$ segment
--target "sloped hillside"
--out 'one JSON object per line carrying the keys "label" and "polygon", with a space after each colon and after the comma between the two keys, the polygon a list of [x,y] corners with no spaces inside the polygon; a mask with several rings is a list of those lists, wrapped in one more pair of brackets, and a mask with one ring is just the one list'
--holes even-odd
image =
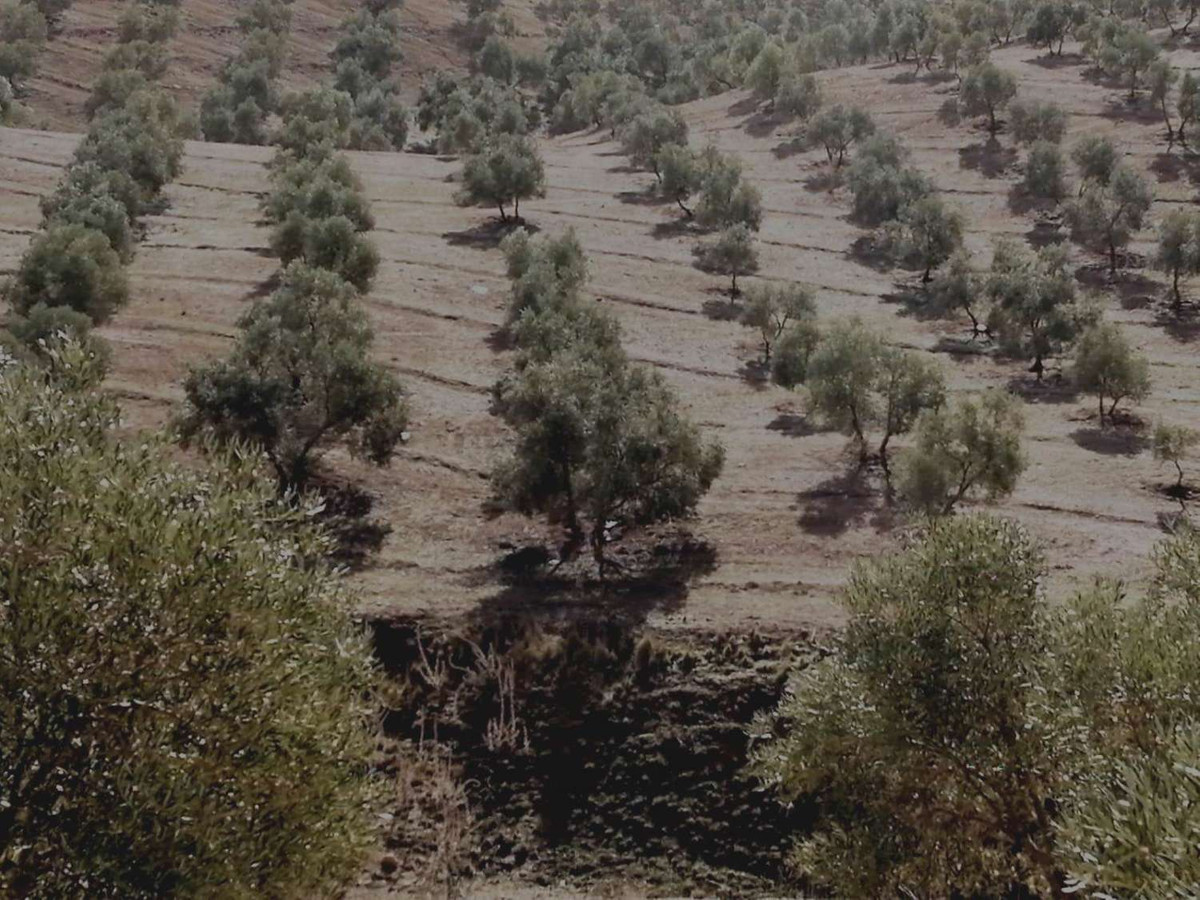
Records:
{"label": "sloped hillside", "polygon": [[[83,108],[102,65],[104,55],[115,39],[116,26],[123,4],[120,0],[83,0],[72,5],[63,18],[60,31],[50,40],[38,65],[38,75],[29,82],[30,95],[26,102],[32,113],[33,124],[51,130],[74,131],[83,129]],[[237,33],[234,22],[242,5],[238,0],[188,0],[180,6],[181,23],[171,49],[170,72],[164,84],[185,106],[195,106],[213,83],[223,63],[237,48]],[[470,53],[462,46],[459,29],[465,6],[451,0],[410,0],[401,12],[407,41],[401,74],[406,91],[414,95],[423,77],[440,70],[466,70]],[[327,54],[336,39],[337,25],[360,5],[354,0],[297,0],[293,5],[293,24],[281,86],[284,90],[309,86],[318,82],[327,72]],[[541,39],[542,25],[532,13],[532,2],[509,3],[518,32],[516,46],[536,45]]]}
{"label": "sloped hillside", "polygon": [[[590,295],[619,314],[631,355],[659,367],[679,389],[693,417],[728,448],[726,471],[702,506],[694,530],[716,549],[715,567],[682,593],[649,597],[638,611],[669,627],[822,627],[839,620],[830,598],[856,558],[876,554],[899,538],[881,493],[845,477],[844,437],[816,428],[796,395],[745,376],[756,350],[748,332],[729,319],[721,281],[692,268],[693,236],[677,225],[675,209],[646,194],[652,177],[632,170],[606,132],[569,135],[544,141],[550,192],[525,213],[545,233],[575,227],[592,263]],[[507,284],[485,210],[460,209],[453,202],[458,162],[428,155],[352,154],[375,208],[383,267],[369,300],[380,354],[401,374],[414,393],[413,439],[389,470],[366,470],[335,456],[338,472],[376,498],[370,516],[393,530],[356,578],[372,610],[447,614],[524,604],[531,598],[502,586],[491,567],[506,548],[544,537],[540,526],[515,517],[488,517],[486,473],[506,448],[504,428],[489,414],[489,387],[509,362],[493,336],[503,317]],[[826,191],[824,152],[798,152],[787,130],[763,117],[747,97],[733,92],[685,107],[694,141],[739,153],[765,197],[762,278],[814,284],[822,316],[857,314],[886,331],[894,342],[940,355],[954,391],[1009,384],[1027,395],[1029,470],[1003,511],[1025,521],[1047,545],[1059,593],[1099,573],[1136,578],[1161,530],[1158,517],[1176,507],[1155,489],[1173,478],[1151,458],[1144,431],[1100,432],[1091,400],[1058,388],[1029,392],[1023,365],[943,350],[963,334],[956,324],[920,320],[895,299],[920,276],[881,268],[851,249],[866,233],[848,220],[848,196]],[[132,427],[165,421],[188,365],[226,350],[237,318],[274,269],[256,207],[270,150],[190,143],[184,177],[168,189],[172,208],[155,220],[134,265],[135,299],[102,333],[114,346],[113,390],[123,397]],[[907,68],[870,64],[823,75],[829,94],[861,103],[909,144],[919,166],[967,216],[969,245],[985,261],[994,236],[1055,237],[1009,197],[1020,174],[1010,138],[991,143],[968,122],[949,128],[937,116],[951,83],[912,77]],[[1125,105],[1118,88],[1089,82],[1082,63],[1069,56],[1049,67],[1027,46],[995,51],[993,60],[1016,73],[1027,96],[1052,96],[1072,113],[1067,143],[1084,133],[1110,133],[1155,184],[1154,222],[1175,204],[1192,202],[1199,170],[1178,151],[1168,154],[1158,118]],[[1161,279],[1148,269],[1128,273],[1103,297],[1109,314],[1153,360],[1154,393],[1138,413],[1145,420],[1200,421],[1200,364],[1193,331],[1165,322]],[[1,131],[3,213],[0,268],[11,269],[37,223],[37,196],[53,186],[75,140],[70,135]],[[220,40],[211,35],[193,48],[192,90],[200,90],[201,59],[216,67]],[[1104,285],[1097,258],[1072,248],[1082,281]],[[298,16],[315,21],[334,4],[299,3]],[[300,54],[289,77],[303,80],[317,56]],[[220,4],[197,3],[188,15],[219,17]],[[1173,51],[1176,64],[1196,65],[1195,52]],[[1151,254],[1149,228],[1133,251]]]}

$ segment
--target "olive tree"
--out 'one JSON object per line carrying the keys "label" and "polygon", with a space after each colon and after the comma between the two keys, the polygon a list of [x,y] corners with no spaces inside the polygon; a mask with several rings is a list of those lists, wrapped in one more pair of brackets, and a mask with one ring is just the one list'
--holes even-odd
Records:
{"label": "olive tree", "polygon": [[[1079,338],[1073,361],[1073,380],[1080,390],[1097,396],[1100,426],[1104,426],[1106,417],[1112,424],[1119,403],[1127,399],[1135,404],[1149,395],[1151,387],[1149,362],[1146,356],[1133,348],[1118,325],[1110,322],[1100,322],[1087,329]],[[1106,412],[1105,397],[1111,402]]]}
{"label": "olive tree", "polygon": [[978,491],[991,500],[1010,495],[1026,466],[1026,460],[1021,448],[1024,419],[1020,401],[1005,392],[993,389],[976,398],[967,398],[954,405],[924,412],[915,425],[913,446],[901,454],[898,492],[903,499],[917,509],[930,515],[949,515],[960,501]]}
{"label": "olive tree", "polygon": [[772,350],[784,334],[793,326],[802,320],[815,319],[816,313],[814,292],[808,287],[797,283],[777,286],[771,285],[756,286],[747,292],[746,305],[741,317],[743,326],[757,330],[765,366],[770,366],[772,359]]}
{"label": "olive tree", "polygon": [[1081,195],[1067,207],[1067,217],[1075,237],[1084,243],[1101,248],[1108,254],[1110,275],[1115,275],[1118,263],[1117,250],[1127,244],[1135,233],[1141,229],[1153,200],[1152,188],[1144,177],[1125,164],[1121,164],[1114,169],[1107,184],[1095,180],[1084,185]]}
{"label": "olive tree", "polygon": [[870,460],[868,431],[875,428],[883,430],[876,456],[888,471],[887,451],[891,438],[909,431],[923,410],[940,406],[945,396],[944,376],[936,363],[917,353],[888,346],[880,335],[870,330],[857,318],[837,322],[825,329],[820,342],[810,358],[805,381],[812,409],[833,426],[852,438],[861,466]]}
{"label": "olive tree", "polygon": [[823,99],[819,84],[813,74],[805,74],[793,77],[786,77],[780,83],[774,99],[774,111],[778,115],[805,120],[812,118],[821,108]]}
{"label": "olive tree", "polygon": [[1082,139],[1072,148],[1071,156],[1077,167],[1082,182],[1080,188],[1080,194],[1089,182],[1108,183],[1119,163],[1119,153],[1113,142],[1107,136],[1090,136]]}
{"label": "olive tree", "polygon": [[281,489],[305,485],[319,452],[336,443],[345,443],[351,452],[377,465],[387,465],[405,434],[409,417],[405,393],[393,373],[369,357],[373,334],[354,287],[333,273],[295,263],[284,270],[282,284],[270,298],[256,302],[240,322],[241,333],[229,359],[192,369],[185,383],[186,406],[177,426],[185,442],[210,437],[221,443],[244,441],[260,447],[274,468]]}
{"label": "olive tree", "polygon": [[694,218],[694,210],[687,205],[690,198],[702,188],[704,173],[698,155],[684,144],[668,144],[657,153],[655,169],[659,172],[659,192],[665,198],[677,204],[688,219]]}
{"label": "olive tree", "polygon": [[1066,111],[1058,104],[1048,101],[1026,101],[1018,97],[1009,104],[1010,127],[1015,141],[1024,144],[1031,144],[1044,141],[1055,145],[1060,144],[1066,132],[1067,120]]}
{"label": "olive tree", "polygon": [[1026,160],[1023,184],[1025,190],[1032,196],[1057,202],[1065,197],[1067,190],[1064,159],[1061,151],[1057,145],[1048,141],[1037,141],[1030,148]]}
{"label": "olive tree", "polygon": [[1179,119],[1176,135],[1182,144],[1186,145],[1186,131],[1189,125],[1196,120],[1200,107],[1198,100],[1200,92],[1196,78],[1189,72],[1184,72],[1180,82],[1176,103],[1176,107]]}
{"label": "olive tree", "polygon": [[1152,63],[1147,74],[1149,85],[1151,103],[1159,108],[1165,123],[1169,144],[1174,142],[1176,135],[1168,105],[1168,101],[1171,89],[1179,77],[1179,71],[1166,60],[1160,59]]}
{"label": "olive tree", "polygon": [[46,19],[32,3],[7,0],[0,4],[0,77],[4,78],[15,88],[20,88],[24,80],[34,74],[38,57],[45,43],[47,35]]}
{"label": "olive tree", "polygon": [[68,307],[87,316],[97,323],[105,322],[129,300],[129,287],[120,256],[103,232],[82,224],[53,224],[36,237],[21,259],[16,271],[5,287],[4,296],[18,314],[25,314],[40,303],[48,307]]}
{"label": "olive tree", "polygon": [[863,141],[875,132],[875,123],[868,113],[857,107],[845,107],[841,103],[824,109],[812,118],[808,126],[806,134],[810,142],[821,146],[825,149],[829,163],[836,168],[840,168],[850,147],[857,142]]}
{"label": "olive tree", "polygon": [[0,818],[0,892],[6,896],[240,898],[336,894],[355,875],[376,835],[369,811],[379,798],[371,773],[377,737],[373,693],[377,679],[367,639],[348,614],[351,599],[323,561],[331,545],[312,525],[310,509],[279,503],[252,454],[221,454],[212,467],[184,466],[160,439],[120,440],[116,402],[95,388],[94,360],[69,343],[55,350],[50,369],[9,365],[0,374],[0,584],[0,782],[4,784]]}
{"label": "olive tree", "polygon": [[1076,337],[1086,318],[1086,311],[1079,308],[1074,277],[1068,266],[1069,261],[1064,248],[1052,246],[1042,248],[1035,256],[1012,241],[999,241],[994,252],[992,266],[984,284],[985,294],[991,304],[988,319],[988,331],[997,336],[1008,353],[1034,360],[1031,369],[1041,382],[1047,358],[1060,354]]}
{"label": "olive tree", "polygon": [[513,207],[513,219],[520,223],[520,200],[545,196],[545,174],[543,161],[532,141],[524,136],[498,135],[479,153],[468,158],[462,169],[462,188],[456,198],[459,205],[494,206],[500,211],[501,222],[509,222],[508,205]]}
{"label": "olive tree", "polygon": [[1155,262],[1159,269],[1171,277],[1173,306],[1177,313],[1182,307],[1183,300],[1180,279],[1200,274],[1200,214],[1192,211],[1176,210],[1169,213],[1160,224],[1158,245]]}
{"label": "olive tree", "polygon": [[698,266],[703,272],[731,276],[730,297],[739,297],[738,277],[758,272],[759,259],[753,233],[745,224],[738,224],[724,230],[716,239],[699,243],[693,250]]}
{"label": "olive tree", "polygon": [[723,450],[718,444],[705,441],[697,428],[681,413],[677,397],[657,372],[629,363],[619,349],[575,343],[539,363],[528,365],[496,386],[497,410],[515,432],[514,454],[493,472],[493,483],[500,499],[524,513],[543,513],[564,524],[573,545],[587,541],[602,576],[609,565],[605,550],[619,528],[632,528],[690,515],[723,468]]}
{"label": "olive tree", "polygon": [[697,221],[705,227],[726,229],[741,225],[756,233],[761,226],[763,211],[761,195],[757,188],[745,179],[742,165],[737,157],[720,153],[710,146],[699,156],[701,197],[696,212]]}
{"label": "olive tree", "polygon": [[1016,96],[1017,84],[1015,76],[990,62],[985,62],[969,71],[963,81],[959,95],[960,103],[965,114],[969,116],[986,116],[988,120],[988,130],[994,135],[1000,127],[997,115]]}
{"label": "olive tree", "polygon": [[956,210],[948,209],[940,197],[934,193],[916,200],[902,208],[899,217],[901,235],[900,250],[902,255],[916,261],[923,269],[922,282],[928,284],[932,279],[933,270],[948,260],[963,245],[964,221],[962,214]]}
{"label": "olive tree", "polygon": [[1156,460],[1172,463],[1177,472],[1176,490],[1181,491],[1184,486],[1184,474],[1183,464],[1200,445],[1200,431],[1184,426],[1159,423],[1154,430],[1152,442],[1153,455]]}
{"label": "olive tree", "polygon": [[637,116],[626,124],[621,133],[621,139],[623,150],[635,166],[651,169],[655,174],[657,179],[661,180],[661,173],[658,167],[658,153],[669,144],[687,145],[689,127],[678,111],[658,108]]}
{"label": "olive tree", "polygon": [[857,567],[841,599],[849,618],[839,648],[832,655],[795,673],[778,711],[755,723],[754,769],[785,802],[803,799],[814,807],[813,826],[797,836],[790,861],[815,886],[838,896],[1007,896],[1018,892],[1051,897],[1062,880],[1053,854],[1054,822],[1050,812],[1066,787],[1079,740],[1072,739],[1073,707],[1059,708],[1046,699],[1044,669],[1053,655],[1048,606],[1039,589],[1048,571],[1039,550],[1021,525],[992,517],[966,516],[934,519],[904,551]]}

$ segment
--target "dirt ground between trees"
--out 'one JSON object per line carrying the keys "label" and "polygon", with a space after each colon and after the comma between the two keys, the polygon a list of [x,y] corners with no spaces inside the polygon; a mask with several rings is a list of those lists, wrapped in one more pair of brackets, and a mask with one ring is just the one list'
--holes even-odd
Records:
{"label": "dirt ground between trees", "polygon": [[[802,396],[755,382],[748,366],[757,355],[750,333],[731,320],[722,281],[692,268],[694,236],[680,229],[673,209],[648,195],[653,176],[631,170],[607,133],[588,132],[543,140],[549,195],[522,207],[531,223],[546,234],[575,228],[592,262],[589,295],[619,316],[631,356],[661,369],[678,389],[692,416],[728,449],[727,467],[690,528],[716,550],[716,565],[682,596],[645,600],[642,612],[655,627],[693,629],[832,628],[841,617],[833,598],[853,562],[893,547],[900,523],[876,486],[846,479],[845,439],[806,418]],[[488,413],[488,389],[510,362],[493,340],[506,302],[506,284],[490,211],[455,207],[457,160],[414,154],[350,154],[374,206],[383,265],[369,301],[379,352],[413,392],[413,438],[390,468],[376,471],[335,454],[329,459],[338,476],[365,488],[374,499],[370,516],[392,530],[354,579],[367,612],[455,614],[483,607],[509,608],[525,599],[500,585],[490,569],[502,549],[549,537],[542,525],[513,516],[488,517],[486,472],[507,450],[506,430]],[[772,122],[742,93],[730,93],[685,106],[693,138],[739,154],[766,198],[761,240],[762,280],[799,280],[816,286],[822,316],[857,315],[887,332],[893,342],[939,354],[954,392],[1015,384],[1030,398],[1026,444],[1031,464],[1015,495],[997,509],[1022,521],[1045,543],[1057,596],[1100,574],[1138,581],[1173,503],[1156,491],[1172,477],[1150,457],[1145,429],[1098,430],[1093,401],[1057,387],[1029,390],[1024,365],[943,351],[966,334],[958,323],[919,320],[896,297],[917,282],[916,273],[881,269],[851,250],[866,233],[849,221],[846,190],[827,191],[823,152],[797,152],[788,126]],[[227,350],[238,317],[276,269],[255,205],[266,186],[267,149],[189,143],[183,177],[167,189],[171,209],[152,220],[133,267],[133,302],[101,331],[116,351],[110,388],[122,397],[131,427],[156,425],[168,418],[188,366]],[[1007,134],[992,143],[970,122],[947,128],[937,116],[952,83],[911,75],[907,67],[868,64],[821,75],[830,97],[862,104],[907,142],[920,166],[967,216],[969,244],[983,267],[995,236],[1039,238],[1033,215],[1011,200],[1021,167]],[[1026,46],[994,52],[993,60],[1016,73],[1025,96],[1052,97],[1071,111],[1068,145],[1084,133],[1109,133],[1155,184],[1154,222],[1176,204],[1193,202],[1200,166],[1177,148],[1167,154],[1160,121],[1144,108],[1129,109],[1118,87],[1092,83],[1077,58],[1048,62]],[[1199,422],[1197,331],[1165,320],[1163,281],[1149,269],[1127,270],[1110,290],[1092,269],[1100,259],[1075,247],[1081,278],[1100,283],[1107,312],[1153,360],[1154,395],[1135,412],[1142,421]],[[54,186],[77,138],[69,134],[0,129],[0,269],[12,270],[38,223],[37,198]],[[1174,50],[1177,64],[1196,66],[1195,51]],[[314,14],[315,3],[298,3],[297,19]],[[1131,249],[1148,256],[1152,231]]]}

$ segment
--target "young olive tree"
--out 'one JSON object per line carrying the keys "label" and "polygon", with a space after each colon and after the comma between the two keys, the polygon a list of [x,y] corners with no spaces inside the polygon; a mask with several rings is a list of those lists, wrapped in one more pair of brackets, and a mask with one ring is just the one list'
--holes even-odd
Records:
{"label": "young olive tree", "polygon": [[1191,72],[1184,72],[1180,82],[1176,103],[1176,108],[1179,118],[1179,122],[1176,132],[1179,141],[1186,146],[1187,140],[1186,133],[1187,127],[1196,120],[1200,108],[1198,84],[1196,79]]}
{"label": "young olive tree", "polygon": [[737,157],[720,153],[710,146],[700,155],[701,177],[700,185],[701,196],[696,213],[697,221],[705,227],[727,229],[741,224],[753,232],[759,231],[763,215],[761,194],[755,186],[746,181],[740,161]]}
{"label": "young olive tree", "polygon": [[1031,144],[1038,142],[1047,142],[1056,145],[1061,143],[1065,135],[1067,124],[1067,113],[1059,104],[1048,101],[1027,101],[1017,98],[1009,104],[1010,127],[1014,138],[1018,143]]}
{"label": "young olive tree", "polygon": [[1154,458],[1162,462],[1168,462],[1174,466],[1177,472],[1176,492],[1181,492],[1184,487],[1185,472],[1182,465],[1200,446],[1200,431],[1184,426],[1160,423],[1156,426],[1153,436],[1152,447]]}
{"label": "young olive tree", "polygon": [[758,330],[764,366],[770,366],[772,361],[772,350],[787,331],[801,321],[816,319],[815,296],[811,288],[797,283],[777,286],[767,285],[754,287],[747,292],[746,306],[741,317],[742,326]]}
{"label": "young olive tree", "polygon": [[661,172],[658,167],[658,153],[669,144],[687,145],[688,139],[688,126],[678,111],[660,107],[637,116],[624,126],[621,135],[622,148],[635,166],[653,170],[657,180],[661,180]]}
{"label": "young olive tree", "polygon": [[824,109],[811,119],[807,129],[807,136],[810,142],[821,146],[825,149],[829,163],[836,169],[840,169],[850,147],[857,142],[863,141],[875,133],[875,123],[868,113],[858,107],[848,107],[838,104]]}
{"label": "young olive tree", "polygon": [[980,492],[991,500],[1010,495],[1026,466],[1026,460],[1021,448],[1024,419],[1020,401],[1005,392],[993,389],[976,398],[964,399],[952,407],[925,411],[917,421],[913,446],[902,453],[899,463],[900,474],[898,491],[901,497],[915,508],[929,515],[949,515],[960,502],[973,493]]}
{"label": "young olive tree", "polygon": [[868,431],[877,427],[884,431],[876,454],[886,472],[888,468],[887,451],[891,438],[909,431],[922,410],[940,406],[944,399],[945,389],[943,375],[935,363],[914,352],[889,347],[878,334],[870,330],[857,318],[838,322],[825,329],[820,342],[811,356],[805,380],[812,408],[833,426],[852,438],[861,467],[870,460]]}
{"label": "young olive tree", "polygon": [[1030,148],[1026,160],[1023,187],[1030,196],[1059,202],[1066,196],[1067,188],[1065,173],[1065,164],[1061,150],[1057,145],[1048,141],[1037,141]]}
{"label": "young olive tree", "polygon": [[369,358],[373,334],[354,287],[331,272],[294,263],[284,270],[282,286],[268,299],[257,302],[243,317],[238,341],[229,359],[193,369],[185,382],[186,406],[178,425],[185,442],[210,436],[221,443],[245,441],[261,448],[275,470],[281,490],[306,484],[318,453],[335,443],[345,443],[352,453],[380,466],[387,464],[407,431],[408,411],[405,390],[387,368]]}
{"label": "young olive tree", "polygon": [[460,205],[493,206],[498,209],[502,223],[510,222],[507,206],[513,206],[513,220],[521,223],[520,200],[545,196],[545,178],[544,165],[535,145],[529,138],[509,135],[498,135],[482,152],[467,159],[462,169],[462,188],[456,199]]}
{"label": "young olive tree", "polygon": [[745,224],[738,224],[726,229],[715,239],[699,243],[693,251],[698,269],[709,273],[729,276],[731,280],[730,296],[736,298],[741,294],[738,285],[738,277],[755,274],[759,268],[759,259],[753,233]]}
{"label": "young olive tree", "polygon": [[973,117],[984,116],[988,117],[988,131],[994,135],[1000,127],[997,116],[1015,96],[1017,91],[1017,84],[1015,76],[990,62],[986,62],[969,71],[963,81],[959,95],[960,103],[965,114]]}
{"label": "young olive tree", "polygon": [[97,389],[94,360],[70,342],[53,350],[49,370],[22,365],[0,367],[0,583],[0,780],[5,786],[0,818],[0,893],[6,896],[95,897],[314,896],[338,891],[353,878],[376,839],[370,810],[380,800],[372,769],[377,736],[376,675],[367,639],[348,613],[352,601],[325,564],[330,542],[312,526],[312,511],[278,501],[251,454],[223,453],[212,467],[184,466],[161,440],[119,438],[117,403]]}
{"label": "young olive tree", "polygon": [[1158,247],[1155,259],[1157,267],[1172,278],[1172,308],[1178,313],[1182,308],[1183,297],[1180,285],[1180,279],[1200,274],[1200,212],[1177,210],[1169,213],[1160,224]]}
{"label": "young olive tree", "polygon": [[1172,145],[1177,136],[1169,111],[1168,102],[1171,89],[1179,77],[1179,71],[1164,59],[1159,59],[1152,63],[1147,74],[1149,86],[1151,103],[1160,109],[1167,131],[1168,143]]}
{"label": "young olive tree", "polygon": [[[1133,348],[1118,325],[1110,322],[1100,322],[1087,329],[1080,337],[1075,352],[1072,378],[1081,391],[1098,396],[1099,424],[1104,427],[1106,416],[1110,424],[1114,422],[1118,403],[1127,399],[1135,404],[1149,395],[1151,387],[1149,362],[1145,355]],[[1106,412],[1105,405],[1106,397],[1110,402]]]}
{"label": "young olive tree", "polygon": [[962,245],[964,229],[964,220],[960,212],[948,208],[937,194],[931,194],[909,204],[901,210],[899,218],[901,256],[914,260],[923,268],[922,283],[927,284],[932,280],[932,271],[950,258]]}

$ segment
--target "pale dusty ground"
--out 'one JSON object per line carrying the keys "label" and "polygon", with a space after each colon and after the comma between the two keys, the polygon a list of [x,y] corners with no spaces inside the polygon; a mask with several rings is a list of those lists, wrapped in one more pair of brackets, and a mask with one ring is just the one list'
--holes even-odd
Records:
{"label": "pale dusty ground", "polygon": [[[746,382],[738,372],[756,354],[748,331],[704,313],[721,302],[721,281],[691,267],[694,237],[655,230],[675,218],[671,208],[642,198],[651,176],[631,171],[606,132],[547,139],[548,197],[523,207],[531,221],[550,234],[574,226],[592,259],[591,295],[620,316],[631,355],[664,370],[697,421],[728,448],[727,470],[701,508],[694,530],[717,546],[719,565],[677,609],[657,611],[651,621],[664,627],[820,627],[836,624],[840,615],[831,599],[855,560],[885,551],[896,539],[878,493],[831,491],[843,470],[843,437],[803,427],[803,397]],[[411,154],[352,154],[376,210],[383,267],[369,302],[379,350],[414,391],[414,439],[389,469],[374,471],[335,456],[336,467],[380,495],[375,512],[395,528],[380,555],[356,580],[369,609],[458,613],[497,597],[500,588],[487,573],[501,542],[541,536],[541,525],[515,517],[485,518],[486,472],[507,448],[504,430],[488,413],[488,389],[509,362],[487,342],[502,319],[507,290],[499,251],[470,237],[491,213],[453,205],[455,161]],[[189,144],[185,175],[168,189],[172,209],[155,220],[133,266],[134,300],[103,332],[116,349],[111,387],[125,399],[131,425],[162,422],[177,400],[186,366],[225,351],[252,293],[275,270],[256,211],[268,149]],[[1100,441],[1090,399],[1057,398],[1028,407],[1029,468],[1015,496],[998,508],[1024,522],[1045,542],[1059,595],[1098,574],[1143,578],[1148,552],[1161,535],[1155,517],[1174,506],[1152,490],[1170,479],[1136,438]],[[817,287],[822,315],[858,314],[904,345],[932,351],[940,337],[963,334],[957,323],[919,321],[883,298],[912,273],[875,271],[847,253],[863,232],[847,220],[848,197],[804,184],[825,171],[822,152],[788,153],[788,134],[768,127],[741,93],[703,100],[684,109],[697,144],[710,141],[741,156],[767,200],[762,236],[763,278],[807,281]],[[825,74],[829,95],[862,103],[906,140],[920,165],[968,216],[971,243],[983,265],[993,236],[1027,234],[1034,219],[1010,212],[1007,193],[1018,179],[1005,134],[998,153],[984,154],[981,133],[967,123],[948,129],[936,117],[950,85],[907,78],[905,69],[874,65]],[[1085,132],[1112,132],[1140,168],[1157,168],[1154,219],[1194,196],[1187,170],[1174,169],[1152,115],[1124,115],[1120,90],[1087,82],[1079,65],[1044,67],[1027,47],[997,51],[995,60],[1018,74],[1025,94],[1054,97],[1073,113],[1068,143]],[[1155,394],[1139,411],[1143,419],[1198,423],[1196,344],[1156,323],[1161,286],[1133,283],[1104,303],[1154,361]],[[75,140],[71,135],[0,130],[0,267],[11,270],[37,223],[37,196],[52,188]],[[956,392],[1003,384],[1024,374],[1020,364],[939,354]],[[1177,61],[1194,66],[1195,53],[1176,51]],[[1094,259],[1075,248],[1080,265]],[[298,3],[307,16],[318,4]]]}

